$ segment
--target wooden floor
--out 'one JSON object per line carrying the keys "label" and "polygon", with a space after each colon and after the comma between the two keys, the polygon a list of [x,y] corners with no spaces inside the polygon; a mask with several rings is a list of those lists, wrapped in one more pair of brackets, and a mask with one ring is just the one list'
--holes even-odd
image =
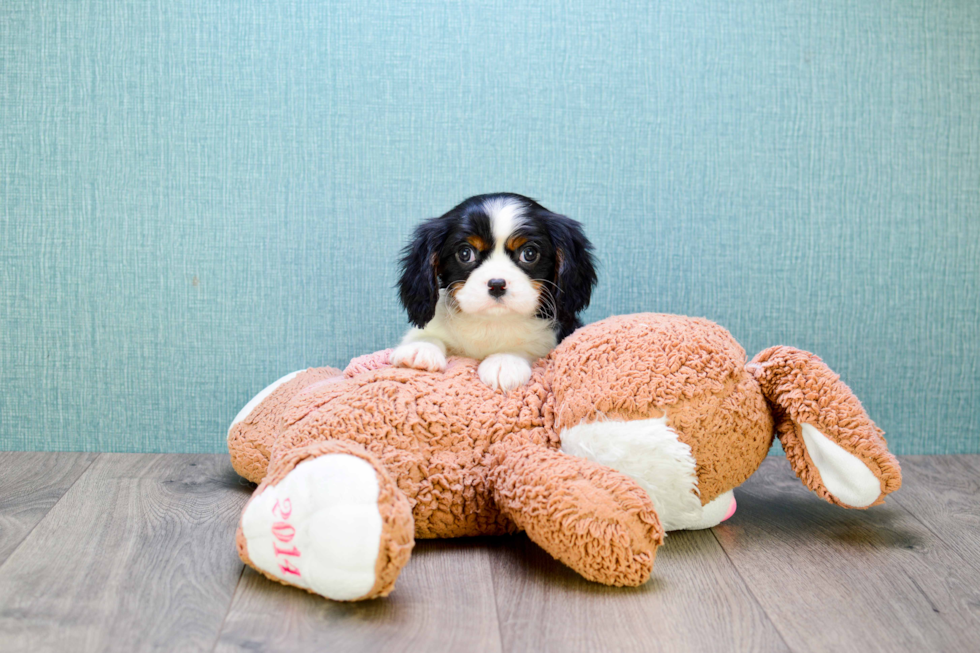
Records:
{"label": "wooden floor", "polygon": [[240,564],[232,539],[240,511],[253,488],[234,475],[226,456],[53,453],[0,453],[0,651],[15,651],[601,651],[980,651],[980,456],[903,458],[904,487],[883,506],[852,512],[822,502],[803,488],[782,458],[772,458],[736,493],[739,509],[732,519],[710,531],[672,533],[659,553],[653,579],[640,589],[615,589],[588,583],[549,557],[523,536],[420,542],[390,598],[355,604],[334,603],[266,580]]}

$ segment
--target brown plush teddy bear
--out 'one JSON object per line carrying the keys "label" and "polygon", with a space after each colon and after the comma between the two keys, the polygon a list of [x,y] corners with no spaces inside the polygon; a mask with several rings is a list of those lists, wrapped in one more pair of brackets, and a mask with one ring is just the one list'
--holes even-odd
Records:
{"label": "brown plush teddy bear", "polygon": [[730,516],[735,506],[732,491],[758,468],[777,434],[793,468],[805,484],[823,498],[842,507],[863,508],[879,503],[901,485],[900,468],[877,428],[848,387],[815,355],[785,346],[767,349],[747,364],[744,351],[726,330],[706,320],[659,314],[638,314],[610,318],[577,330],[545,358],[536,362],[530,382],[505,394],[487,387],[478,377],[476,360],[452,358],[446,371],[435,373],[389,366],[388,350],[354,360],[344,373],[330,368],[311,369],[282,378],[249,402],[230,427],[228,443],[235,471],[259,485],[244,510],[236,538],[242,560],[268,577],[340,601],[387,596],[410,555],[415,539],[500,534],[523,530],[546,551],[590,580],[612,585],[639,585],[648,579],[665,530],[708,528]]}

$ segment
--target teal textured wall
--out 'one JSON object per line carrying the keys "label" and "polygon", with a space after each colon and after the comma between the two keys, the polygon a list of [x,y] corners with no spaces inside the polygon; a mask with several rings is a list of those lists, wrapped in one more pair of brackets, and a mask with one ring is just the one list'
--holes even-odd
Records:
{"label": "teal textured wall", "polygon": [[667,2],[512,1],[270,2],[4,0],[0,13],[0,448],[221,452],[229,419],[263,385],[299,367],[333,364],[393,344],[408,325],[394,298],[394,255],[417,220],[441,213],[469,194],[501,190],[524,193],[584,222],[602,261],[599,287],[587,318],[647,310],[706,316],[730,328],[751,354],[772,344],[790,344],[817,352],[853,387],[899,453],[980,452],[980,3],[927,0]]}

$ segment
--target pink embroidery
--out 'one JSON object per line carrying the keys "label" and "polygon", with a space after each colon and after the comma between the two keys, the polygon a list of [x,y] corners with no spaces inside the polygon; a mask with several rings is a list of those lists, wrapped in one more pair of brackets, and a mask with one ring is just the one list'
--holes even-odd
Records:
{"label": "pink embroidery", "polygon": [[291,514],[291,500],[287,498],[282,501],[283,504],[280,508],[280,502],[278,499],[271,510],[275,516],[277,510],[281,511],[280,512],[279,517],[284,520],[289,518]]}
{"label": "pink embroidery", "polygon": [[273,535],[275,538],[281,542],[286,543],[290,542],[293,538],[295,534],[295,528],[289,524],[281,521],[282,522],[275,522],[272,527]]}
{"label": "pink embroidery", "polygon": [[284,562],[280,562],[279,567],[283,573],[288,573],[293,574],[297,576],[301,576],[299,570],[295,567],[292,564],[287,558]]}
{"label": "pink embroidery", "polygon": [[[287,522],[293,511],[289,497],[276,501],[272,508],[273,515],[278,517],[282,520],[274,522],[272,526],[272,536],[279,542],[287,544],[293,540],[296,531],[294,526]],[[301,555],[297,546],[287,549],[281,549],[275,541],[273,547],[282,574],[290,574],[300,577],[301,573],[287,556],[299,557]]]}

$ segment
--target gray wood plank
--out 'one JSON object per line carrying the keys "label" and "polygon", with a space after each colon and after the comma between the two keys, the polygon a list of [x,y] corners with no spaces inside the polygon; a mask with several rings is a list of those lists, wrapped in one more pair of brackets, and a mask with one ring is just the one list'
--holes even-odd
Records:
{"label": "gray wood plank", "polygon": [[[734,517],[713,532],[789,646],[798,651],[980,651],[980,574],[959,553],[935,536],[895,500],[865,511],[844,510],[819,500],[795,478],[784,458],[770,458],[736,494],[740,506]],[[911,476],[899,494],[909,491],[922,481]]]}
{"label": "gray wood plank", "polygon": [[410,560],[389,597],[365,602],[339,603],[270,581],[247,568],[221,633],[217,651],[387,651],[423,652],[456,651],[493,652],[501,650],[486,539],[419,541]]}
{"label": "gray wood plank", "polygon": [[6,651],[134,651],[147,650],[190,651],[211,649],[241,573],[233,539],[239,512],[252,490],[234,474],[226,455],[102,454],[0,567],[0,638]]}
{"label": "gray wood plank", "polygon": [[910,512],[936,536],[953,549],[975,568],[980,569],[980,455],[965,456],[910,456],[901,458],[904,486],[895,496],[895,500]]}
{"label": "gray wood plank", "polygon": [[98,453],[58,452],[0,452],[0,565],[4,562],[15,549],[97,457]]}
{"label": "gray wood plank", "polygon": [[886,504],[867,511],[847,511],[824,503],[803,488],[782,459],[770,459],[738,493],[739,509],[733,519],[711,531],[671,534],[659,554],[653,580],[642,588],[607,588],[584,581],[522,536],[420,542],[392,597],[367,603],[339,604],[270,582],[247,569],[243,577],[232,541],[239,514],[252,489],[231,471],[226,456],[192,456],[0,453],[0,641],[2,650],[222,650],[543,650],[852,650],[980,650],[980,456],[902,458],[906,486]]}
{"label": "gray wood plank", "polygon": [[670,533],[658,553],[652,578],[639,588],[611,588],[587,581],[551,557],[523,535],[499,542],[493,553],[495,593],[504,651],[711,651],[784,651],[789,650],[737,573],[710,531]]}

